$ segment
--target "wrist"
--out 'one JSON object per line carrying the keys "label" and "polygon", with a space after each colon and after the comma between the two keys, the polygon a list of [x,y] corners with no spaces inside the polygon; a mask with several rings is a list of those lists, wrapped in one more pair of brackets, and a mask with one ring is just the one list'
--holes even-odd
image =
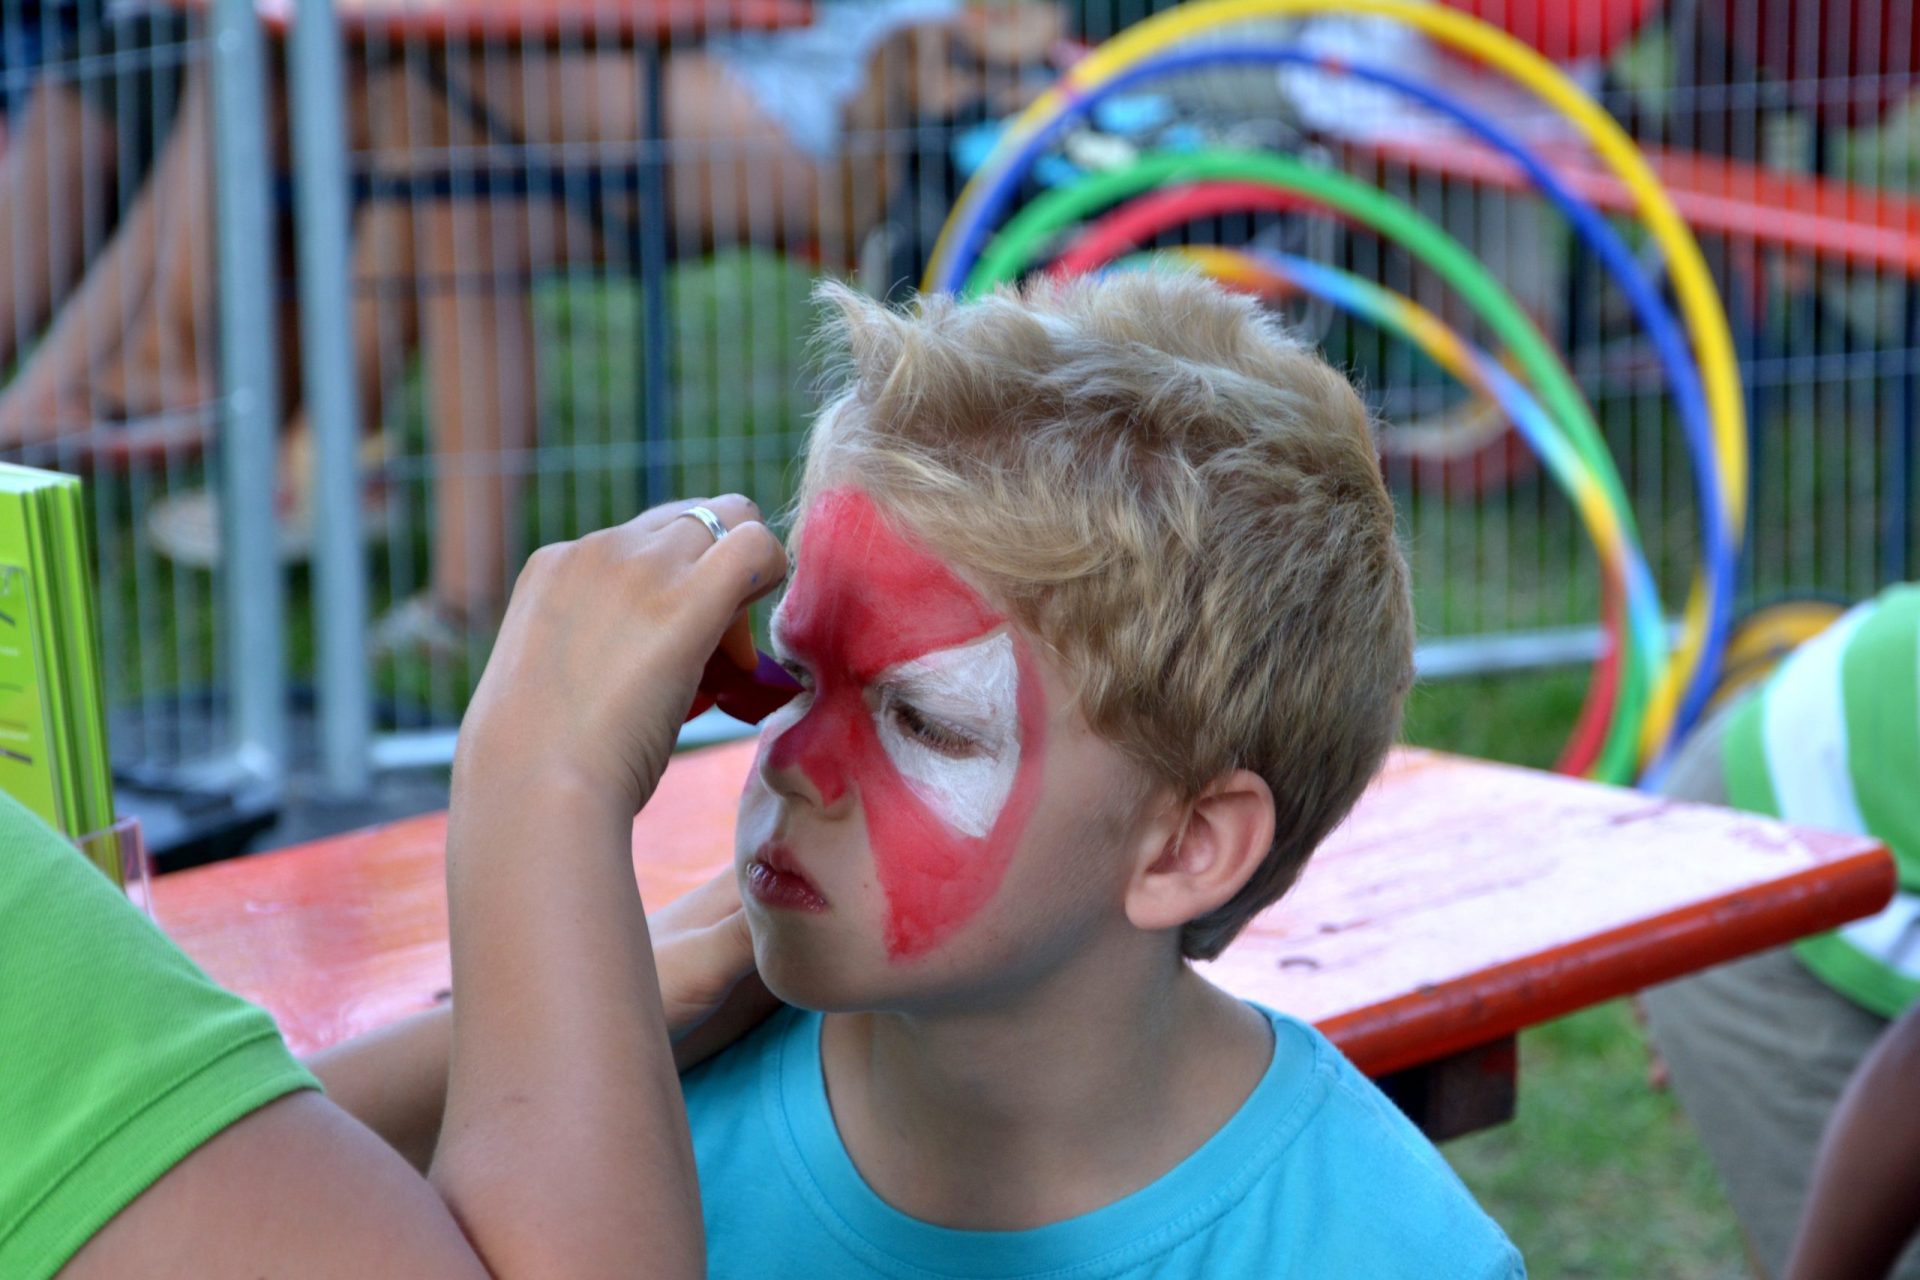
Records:
{"label": "wrist", "polygon": [[639,808],[625,784],[590,771],[573,760],[552,757],[528,758],[526,754],[498,754],[481,749],[469,751],[464,741],[457,750],[451,781],[451,810],[454,816],[508,813],[522,816],[544,813],[565,814],[569,824],[602,823],[629,826]]}

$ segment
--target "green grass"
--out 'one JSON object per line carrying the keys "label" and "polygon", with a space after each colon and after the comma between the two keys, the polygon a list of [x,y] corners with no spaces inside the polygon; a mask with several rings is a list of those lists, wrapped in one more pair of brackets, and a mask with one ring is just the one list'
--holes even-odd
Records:
{"label": "green grass", "polygon": [[1697,1137],[1669,1095],[1648,1085],[1649,1055],[1627,1001],[1613,1001],[1525,1033],[1520,1037],[1519,1111],[1514,1123],[1450,1143],[1443,1153],[1522,1251],[1534,1276],[1607,1280],[1658,1276],[1666,1280],[1725,1280],[1746,1275],[1737,1227]]}
{"label": "green grass", "polygon": [[[1513,1123],[1448,1144],[1443,1152],[1490,1213],[1507,1229],[1537,1277],[1589,1280],[1722,1280],[1746,1275],[1738,1229],[1697,1137],[1669,1093],[1650,1087],[1648,1047],[1626,1000],[1589,1009],[1520,1035],[1519,1104]],[[1409,700],[1406,737],[1411,742],[1530,766],[1549,767],[1572,723],[1585,689],[1585,672],[1544,672],[1419,685]]]}
{"label": "green grass", "polygon": [[1405,736],[1408,741],[1472,756],[1550,769],[1573,725],[1586,691],[1587,672],[1550,671],[1505,676],[1464,678],[1416,685],[1407,702]]}

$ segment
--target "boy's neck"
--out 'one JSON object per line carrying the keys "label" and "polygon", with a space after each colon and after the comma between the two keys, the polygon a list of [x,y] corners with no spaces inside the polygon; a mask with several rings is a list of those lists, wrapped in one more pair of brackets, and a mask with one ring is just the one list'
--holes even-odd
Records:
{"label": "boy's neck", "polygon": [[1203,980],[1183,963],[1143,951],[1135,937],[1112,948],[1121,954],[1086,953],[1008,1007],[991,1012],[936,1016],[864,1013],[828,1016],[822,1035],[823,1066],[834,1117],[847,1150],[869,1186],[893,1207],[922,1221],[967,1230],[1022,1230],[1088,1213],[1143,1188],[1173,1168],[1224,1124],[1252,1092],[1272,1058],[1272,1033],[1261,1015]]}

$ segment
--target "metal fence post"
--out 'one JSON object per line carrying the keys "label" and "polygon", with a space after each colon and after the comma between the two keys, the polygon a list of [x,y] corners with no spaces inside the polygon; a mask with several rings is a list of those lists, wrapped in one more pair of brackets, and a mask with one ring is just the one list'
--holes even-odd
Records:
{"label": "metal fence post", "polygon": [[218,453],[224,558],[223,604],[232,669],[232,729],[236,761],[257,778],[275,787],[284,779],[287,758],[286,659],[284,640],[285,588],[278,554],[274,504],[279,400],[273,344],[272,226],[268,180],[271,169],[265,126],[264,40],[252,0],[213,0],[211,53],[222,403]]}
{"label": "metal fence post", "polygon": [[370,681],[366,646],[367,588],[358,493],[358,431],[352,340],[350,217],[340,35],[333,4],[304,0],[298,6],[291,38],[292,131],[297,233],[303,387],[315,445],[316,472],[314,556],[321,763],[326,787],[338,796],[364,794],[370,779]]}

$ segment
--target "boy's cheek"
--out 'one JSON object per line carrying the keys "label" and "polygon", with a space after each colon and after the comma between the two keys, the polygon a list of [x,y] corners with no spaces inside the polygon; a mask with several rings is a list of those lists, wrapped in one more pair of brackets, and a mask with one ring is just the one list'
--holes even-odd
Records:
{"label": "boy's cheek", "polygon": [[757,760],[745,781],[737,809],[735,841],[735,863],[740,866],[775,835],[779,812],[777,800],[764,783]]}

